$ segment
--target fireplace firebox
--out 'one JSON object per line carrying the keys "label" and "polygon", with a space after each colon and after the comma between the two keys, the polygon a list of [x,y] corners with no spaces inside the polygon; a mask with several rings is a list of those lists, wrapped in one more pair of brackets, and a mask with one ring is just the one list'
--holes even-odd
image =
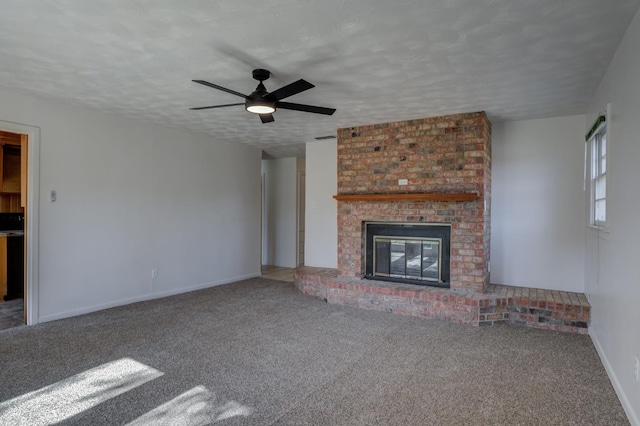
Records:
{"label": "fireplace firebox", "polygon": [[365,278],[378,280],[444,287],[450,287],[450,239],[451,225],[420,223],[371,222],[364,222],[365,248]]}

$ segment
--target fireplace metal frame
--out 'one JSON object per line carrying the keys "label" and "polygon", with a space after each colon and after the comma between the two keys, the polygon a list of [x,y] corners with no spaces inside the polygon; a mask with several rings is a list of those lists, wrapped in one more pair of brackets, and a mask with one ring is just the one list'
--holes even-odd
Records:
{"label": "fireplace metal frame", "polygon": [[[362,263],[363,267],[363,278],[374,280],[381,280],[406,283],[417,285],[424,285],[450,288],[450,256],[451,234],[451,224],[415,222],[392,222],[368,221],[363,223],[362,227],[364,246]],[[430,239],[439,240],[441,245],[439,255],[439,269],[440,279],[436,281],[432,279],[407,278],[390,275],[386,276],[374,273],[375,269],[375,259],[373,258],[374,242],[375,235],[391,239],[395,238],[407,240],[414,238],[420,240]],[[383,230],[377,231],[386,226],[390,226],[395,227],[401,234],[391,235],[383,234]],[[422,234],[418,236],[409,234],[417,229],[423,229]],[[370,228],[373,232],[379,231],[375,234],[369,232]],[[368,257],[371,261],[367,262]],[[404,233],[408,235],[401,235]]]}

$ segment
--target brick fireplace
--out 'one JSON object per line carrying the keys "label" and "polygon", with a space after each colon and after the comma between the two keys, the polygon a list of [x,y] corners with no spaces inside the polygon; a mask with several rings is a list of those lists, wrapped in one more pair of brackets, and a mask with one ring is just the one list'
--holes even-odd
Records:
{"label": "brick fireplace", "polygon": [[[363,226],[365,222],[430,223],[451,226],[450,259],[450,288],[454,290],[471,289],[478,293],[483,293],[489,283],[489,267],[491,158],[491,124],[483,111],[414,120],[338,129],[338,276],[345,278],[362,278],[364,274],[364,257]],[[399,185],[400,179],[406,179],[407,185]],[[385,200],[379,200],[381,194],[387,196]],[[406,200],[405,193],[414,196]]]}
{"label": "brick fireplace", "polygon": [[[477,326],[508,324],[574,333],[587,333],[590,319],[590,306],[584,294],[541,289],[489,284],[491,183],[491,125],[484,111],[446,116],[338,129],[338,186],[337,190],[338,250],[337,269],[308,266],[296,268],[293,284],[304,294],[320,298],[329,303],[422,318],[443,320]],[[427,282],[387,282],[371,275],[365,261],[368,249],[365,231],[372,222],[410,227],[433,226],[448,229],[449,272],[436,287]],[[405,270],[409,270],[408,257],[405,252]],[[407,185],[400,185],[398,181],[406,179]],[[430,234],[423,238],[438,237]]]}

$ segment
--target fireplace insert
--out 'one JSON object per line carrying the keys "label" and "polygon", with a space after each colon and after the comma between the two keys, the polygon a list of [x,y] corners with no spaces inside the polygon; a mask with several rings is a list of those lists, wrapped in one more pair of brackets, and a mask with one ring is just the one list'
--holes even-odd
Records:
{"label": "fireplace insert", "polygon": [[365,246],[365,278],[378,280],[444,287],[450,287],[450,239],[451,225],[416,223],[374,222],[364,222]]}

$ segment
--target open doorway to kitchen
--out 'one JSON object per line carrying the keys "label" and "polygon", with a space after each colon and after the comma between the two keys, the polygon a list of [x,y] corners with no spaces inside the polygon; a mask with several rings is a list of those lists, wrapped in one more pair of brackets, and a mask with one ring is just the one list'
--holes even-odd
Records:
{"label": "open doorway to kitchen", "polygon": [[0,121],[0,330],[26,324],[33,324],[37,322],[37,275],[35,270],[37,241],[37,197],[36,178],[39,161],[39,128],[15,123]]}
{"label": "open doorway to kitchen", "polygon": [[27,217],[27,195],[26,188],[28,140],[28,135],[0,130],[0,329],[12,328],[26,323],[25,288],[25,260],[26,254],[24,241],[25,233],[25,221]]}

